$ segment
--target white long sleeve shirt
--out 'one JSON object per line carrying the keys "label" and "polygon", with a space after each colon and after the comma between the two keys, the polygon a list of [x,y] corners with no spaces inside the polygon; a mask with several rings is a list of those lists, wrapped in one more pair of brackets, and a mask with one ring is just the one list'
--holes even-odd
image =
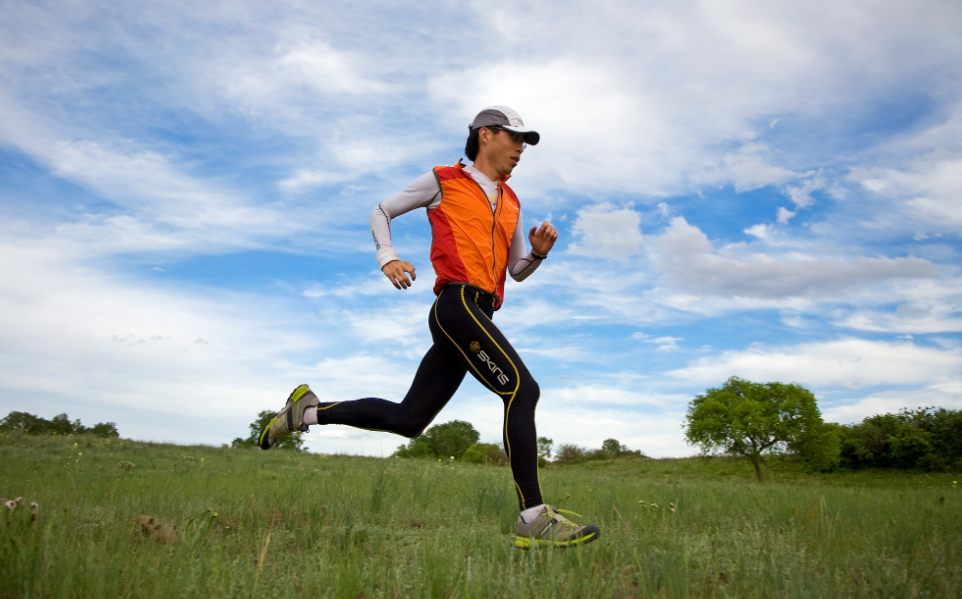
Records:
{"label": "white long sleeve shirt", "polygon": [[[372,210],[370,219],[372,233],[377,251],[376,258],[380,268],[399,258],[391,243],[391,220],[403,214],[422,207],[432,210],[440,205],[442,197],[440,186],[432,170],[414,180],[406,189],[382,202]],[[514,280],[521,281],[528,277],[543,261],[527,251],[522,224],[523,220],[519,209],[518,223],[511,241],[508,263],[508,272]],[[480,186],[486,195],[493,211],[497,208],[498,196],[498,184],[472,166],[463,167]]]}

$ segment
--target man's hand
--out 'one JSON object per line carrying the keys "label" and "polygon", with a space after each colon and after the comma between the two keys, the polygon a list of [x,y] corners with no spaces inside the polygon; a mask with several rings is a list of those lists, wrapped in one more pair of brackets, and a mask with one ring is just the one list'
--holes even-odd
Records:
{"label": "man's hand", "polygon": [[529,242],[534,253],[542,255],[547,255],[553,246],[558,237],[558,233],[556,229],[545,220],[540,227],[532,227],[529,232]]}
{"label": "man's hand", "polygon": [[[382,269],[383,273],[392,283],[397,289],[406,289],[411,286],[416,278],[415,269],[412,264],[406,261],[394,260],[385,265]],[[407,275],[409,272],[412,279],[408,279]]]}

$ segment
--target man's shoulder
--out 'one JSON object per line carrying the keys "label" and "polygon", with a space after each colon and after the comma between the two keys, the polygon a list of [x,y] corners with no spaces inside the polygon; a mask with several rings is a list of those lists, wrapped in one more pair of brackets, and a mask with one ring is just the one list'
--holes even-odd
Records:
{"label": "man's shoulder", "polygon": [[453,165],[442,165],[433,167],[433,171],[439,180],[446,180],[464,178],[468,178],[468,176],[463,169],[463,165],[460,163]]}

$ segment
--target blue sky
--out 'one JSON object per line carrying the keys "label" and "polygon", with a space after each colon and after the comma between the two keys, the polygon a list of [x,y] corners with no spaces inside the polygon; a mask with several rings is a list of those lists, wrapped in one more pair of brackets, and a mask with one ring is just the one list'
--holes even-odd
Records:
{"label": "blue sky", "polygon": [[[127,438],[184,443],[229,444],[262,409],[278,409],[293,386],[306,381],[325,399],[401,398],[430,339],[425,320],[433,297],[427,219],[416,212],[394,221],[395,247],[421,274],[413,290],[396,291],[377,270],[368,224],[370,209],[432,166],[459,160],[470,119],[485,105],[509,104],[543,137],[526,151],[511,183],[524,206],[525,227],[550,218],[562,236],[540,271],[521,284],[508,283],[505,307],[495,316],[542,386],[538,434],[594,448],[611,436],[652,456],[691,456],[681,426],[689,400],[734,375],[757,381],[797,382],[814,391],[827,421],[848,422],[906,407],[962,408],[962,41],[962,5],[953,1],[887,2],[423,2],[414,8],[387,2],[140,2],[12,1],[0,9],[0,410],[115,422]],[[469,379],[436,421],[470,420],[488,442],[500,440],[501,402]],[[404,438],[341,427],[315,427],[307,438],[312,451],[389,455]]]}

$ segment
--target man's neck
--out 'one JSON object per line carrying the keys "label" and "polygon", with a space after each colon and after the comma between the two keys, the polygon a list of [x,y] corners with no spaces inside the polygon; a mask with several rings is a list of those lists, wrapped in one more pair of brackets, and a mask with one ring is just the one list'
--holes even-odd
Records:
{"label": "man's neck", "polygon": [[479,156],[479,159],[472,163],[472,166],[477,170],[482,173],[492,181],[496,181],[500,180],[502,176],[490,163]]}
{"label": "man's neck", "polygon": [[493,179],[485,173],[472,164],[472,165],[464,167],[467,170],[469,170],[469,172],[476,176],[482,176],[492,182],[498,181],[497,179]]}

